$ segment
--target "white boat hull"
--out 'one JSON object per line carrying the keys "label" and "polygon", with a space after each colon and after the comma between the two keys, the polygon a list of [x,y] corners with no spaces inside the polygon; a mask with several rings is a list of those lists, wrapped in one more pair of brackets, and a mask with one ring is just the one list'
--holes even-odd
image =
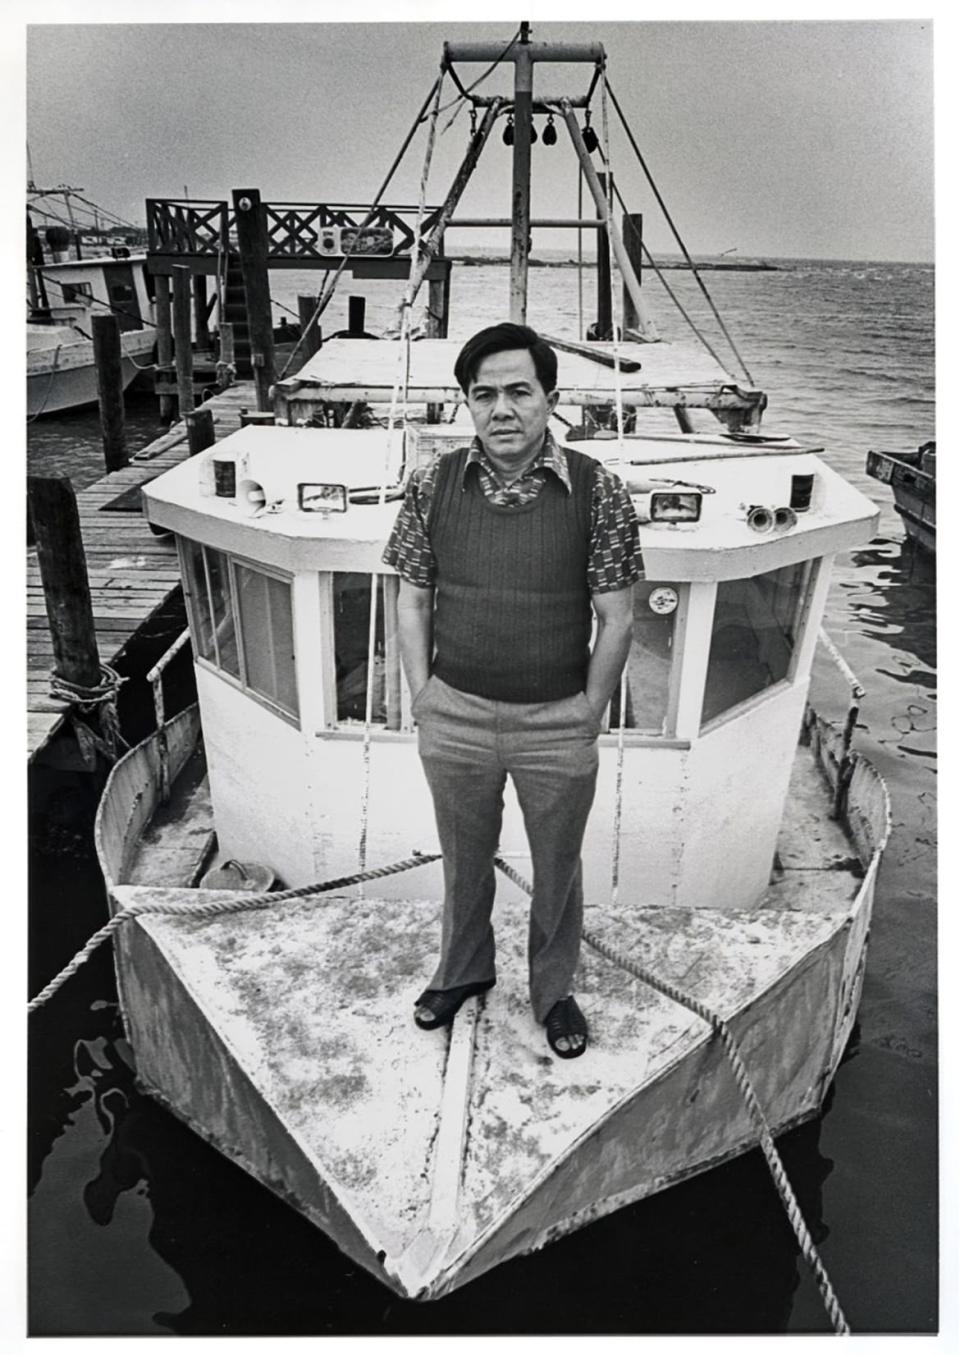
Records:
{"label": "white boat hull", "polygon": [[[92,342],[78,337],[74,333],[72,341],[29,349],[27,355],[27,414],[29,418],[62,413],[94,404],[98,401],[97,381]],[[154,342],[153,331],[132,329],[121,334],[123,390],[127,389],[144,366],[148,366]]]}

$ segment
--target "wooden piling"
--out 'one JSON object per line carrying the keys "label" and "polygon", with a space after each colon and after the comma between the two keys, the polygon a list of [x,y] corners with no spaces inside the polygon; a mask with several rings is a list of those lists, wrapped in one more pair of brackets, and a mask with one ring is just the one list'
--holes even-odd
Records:
{"label": "wooden piling", "polygon": [[181,418],[194,409],[193,372],[193,359],[191,335],[191,271],[187,266],[173,265],[173,319],[174,353],[176,366],[179,414]]}
{"label": "wooden piling", "polygon": [[[597,288],[596,339],[608,340],[612,337],[613,317],[611,285],[611,263],[609,234],[604,225],[600,224],[597,228]],[[598,173],[598,177],[605,196],[608,192],[606,173]]]}
{"label": "wooden piling", "polygon": [[[155,319],[157,331],[157,361],[159,374],[167,376],[173,367],[173,341],[171,311],[171,289],[170,278],[164,274],[157,274],[155,281]],[[172,395],[165,392],[159,395],[159,412],[162,422],[172,422],[176,412],[176,405]]]}
{"label": "wooden piling", "polygon": [[233,322],[222,321],[219,326],[219,365],[235,368],[235,334]]}
{"label": "wooden piling", "polygon": [[275,358],[268,267],[268,242],[264,209],[258,189],[235,189],[232,194],[242,275],[245,293],[253,372],[259,411],[267,411],[271,408],[270,389],[275,379]]}
{"label": "wooden piling", "polygon": [[202,408],[187,413],[185,418],[188,440],[189,452],[191,456],[195,455],[215,444],[214,417],[212,410]]}
{"label": "wooden piling", "polygon": [[442,275],[438,277],[428,276],[428,297],[427,336],[433,338],[447,338],[449,323],[451,261],[447,259],[438,259],[435,264],[443,266]]}
{"label": "wooden piling", "polygon": [[69,478],[29,476],[28,492],[45,603],[53,647],[55,672],[67,682],[82,688],[92,688],[100,683],[100,662],[76,497]]}
{"label": "wooden piling", "polygon": [[298,295],[297,302],[299,323],[302,336],[298,356],[302,359],[301,366],[320,349],[322,342],[321,330],[319,325],[310,323],[318,304],[319,298],[308,295]]}
{"label": "wooden piling", "polygon": [[194,273],[192,279],[194,310],[194,331],[197,350],[205,352],[210,349],[210,336],[208,324],[207,280],[205,275],[201,273]]}
{"label": "wooden piling", "polygon": [[[630,213],[624,212],[621,221],[621,230],[625,249],[638,281],[642,281],[643,244],[643,215],[639,213]],[[624,282],[622,303],[623,313],[623,331],[639,329],[640,324],[638,313],[629,289]]]}
{"label": "wooden piling", "polygon": [[127,465],[129,460],[126,449],[123,389],[122,354],[119,319],[114,313],[91,316],[91,326],[98,395],[100,422],[105,464],[108,473],[118,470]]}
{"label": "wooden piling", "polygon": [[365,330],[365,318],[366,298],[362,296],[350,295],[348,299],[348,332],[351,337],[363,337]]}
{"label": "wooden piling", "polygon": [[[446,338],[448,334],[451,262],[444,258],[438,258],[435,262],[435,266],[442,265],[442,271],[439,277],[428,274],[428,300],[426,330],[427,336],[431,338]],[[443,404],[428,403],[426,409],[426,422],[433,424],[441,422],[443,418]]]}

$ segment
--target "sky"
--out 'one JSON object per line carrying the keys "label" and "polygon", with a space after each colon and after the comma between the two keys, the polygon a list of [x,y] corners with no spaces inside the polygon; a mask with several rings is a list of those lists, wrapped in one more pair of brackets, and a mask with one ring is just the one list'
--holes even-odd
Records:
{"label": "sky", "polygon": [[[933,26],[929,19],[576,23],[539,19],[528,5],[534,41],[602,42],[608,51],[608,81],[685,242],[693,254],[929,261],[934,257]],[[60,16],[129,15],[130,8],[39,5],[27,11],[41,21],[26,27],[26,138],[36,183],[69,183],[118,216],[142,224],[145,197],[228,198],[233,187],[258,187],[267,201],[370,202],[437,75],[444,40],[510,41],[518,19],[491,22],[123,23],[45,21],[47,11]],[[573,151],[562,127],[556,147],[533,147],[533,216],[576,216],[578,184]],[[646,241],[656,253],[676,250],[610,102],[609,145],[614,175],[631,210],[644,212]],[[510,156],[496,128],[463,201],[461,214],[506,216],[509,210]],[[465,151],[469,129],[467,113],[452,106],[440,117],[426,198],[439,204]],[[416,204],[428,137],[422,127],[383,200]],[[564,63],[537,66],[534,91],[554,95],[585,90],[588,69]],[[453,252],[478,244],[509,249],[508,232],[462,231],[448,237]],[[535,247],[576,249],[573,232],[537,230]],[[235,4],[191,7],[200,17],[267,13]],[[482,92],[508,92],[513,69],[500,68],[485,80]],[[464,83],[483,74],[483,64],[461,67]],[[602,135],[600,92],[594,98],[593,126]],[[439,6],[398,7],[393,12],[436,13]],[[448,78],[441,94],[446,105],[456,94]]]}

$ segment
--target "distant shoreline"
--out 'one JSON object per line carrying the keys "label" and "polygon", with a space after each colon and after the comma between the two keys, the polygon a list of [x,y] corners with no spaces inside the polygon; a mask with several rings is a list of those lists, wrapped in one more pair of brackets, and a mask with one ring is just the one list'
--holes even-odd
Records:
{"label": "distant shoreline", "polygon": [[[693,261],[697,270],[736,271],[779,271],[779,266],[764,261],[740,262],[721,260],[723,261]],[[450,254],[445,257],[458,264],[468,266],[509,265],[510,259],[506,256],[483,256]],[[560,268],[577,266],[577,259],[551,260],[528,258],[528,267]],[[670,261],[656,264],[658,270],[689,270],[691,266],[684,261]],[[594,267],[596,260],[591,258],[583,262]]]}

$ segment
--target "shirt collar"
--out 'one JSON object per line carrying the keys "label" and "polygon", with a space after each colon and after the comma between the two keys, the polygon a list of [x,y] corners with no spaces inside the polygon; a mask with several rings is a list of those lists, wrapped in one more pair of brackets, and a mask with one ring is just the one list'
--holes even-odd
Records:
{"label": "shirt collar", "polygon": [[[558,478],[568,493],[573,491],[566,456],[556,442],[551,432],[546,430],[543,447],[525,471],[525,476],[538,467],[550,471]],[[473,438],[464,467],[461,488],[465,488],[467,472],[472,464],[484,465],[492,475],[496,475],[495,469],[477,436]]]}

